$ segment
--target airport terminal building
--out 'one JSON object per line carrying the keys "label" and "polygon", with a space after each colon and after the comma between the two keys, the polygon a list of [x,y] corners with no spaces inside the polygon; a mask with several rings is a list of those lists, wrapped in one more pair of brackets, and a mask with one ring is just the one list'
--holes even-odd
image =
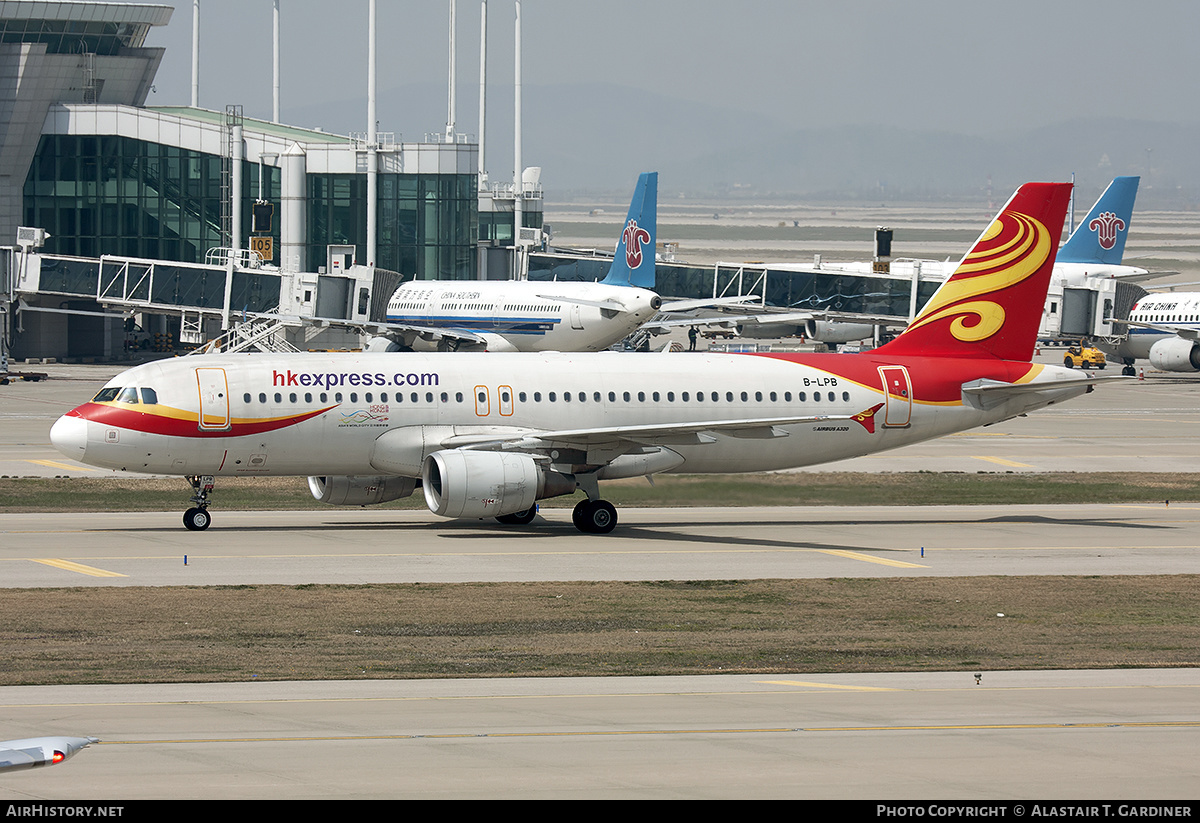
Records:
{"label": "airport terminal building", "polygon": [[[159,279],[144,309],[165,310],[158,301],[179,294],[178,309],[261,311],[279,295],[308,290],[309,302],[350,319],[359,281],[375,282],[374,270],[385,272],[387,285],[402,279],[468,279],[508,272],[514,235],[514,185],[480,188],[479,146],[466,135],[430,135],[422,142],[399,143],[392,134],[339,135],[244,117],[238,105],[218,112],[195,107],[145,105],[164,51],[144,45],[151,28],[169,24],[174,10],[167,5],[91,2],[0,2],[0,239],[0,246],[14,243],[20,227],[41,229],[33,273],[12,249],[0,262],[7,299],[23,315],[11,347],[13,356],[82,354],[98,328],[85,312],[123,306],[102,271],[117,258],[154,266]],[[231,267],[233,279],[255,279],[255,301],[231,297],[218,307],[213,283],[199,305],[186,303],[197,279],[224,279]],[[542,220],[541,189],[535,180],[520,191],[524,227],[539,228]],[[112,355],[111,339],[90,354]],[[376,231],[369,231],[368,204],[373,203]],[[356,267],[372,270],[367,276],[346,277]],[[37,286],[16,300],[16,286]],[[137,290],[122,286],[123,297],[137,297]]]}
{"label": "airport terminal building", "polygon": [[[426,135],[422,142],[402,142],[389,133],[339,135],[244,116],[237,104],[218,112],[192,106],[146,106],[164,49],[145,46],[151,29],[171,23],[174,9],[168,5],[104,2],[0,2],[0,315],[11,357],[112,358],[150,338],[198,345],[259,314],[300,320],[275,330],[296,348],[358,347],[360,331],[385,319],[387,299],[402,280],[538,279],[598,280],[607,272],[608,259],[544,250],[543,197],[537,168],[525,169],[520,183],[489,184],[479,168],[480,147],[473,137],[455,133]],[[755,293],[765,306],[902,314],[910,302],[911,278],[796,267],[695,266],[665,261],[658,264],[658,291],[685,299]],[[337,321],[344,321],[342,342],[330,342]],[[129,319],[135,317],[144,325],[131,341]],[[937,283],[921,282],[920,299],[926,299]]]}

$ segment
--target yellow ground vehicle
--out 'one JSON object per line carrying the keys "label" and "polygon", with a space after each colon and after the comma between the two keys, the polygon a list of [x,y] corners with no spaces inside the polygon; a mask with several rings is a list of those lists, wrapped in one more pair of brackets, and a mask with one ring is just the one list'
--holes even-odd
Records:
{"label": "yellow ground vehicle", "polygon": [[1088,369],[1094,367],[1098,369],[1104,369],[1106,365],[1106,358],[1104,352],[1088,345],[1083,341],[1076,345],[1071,345],[1064,356],[1063,363],[1065,367]]}

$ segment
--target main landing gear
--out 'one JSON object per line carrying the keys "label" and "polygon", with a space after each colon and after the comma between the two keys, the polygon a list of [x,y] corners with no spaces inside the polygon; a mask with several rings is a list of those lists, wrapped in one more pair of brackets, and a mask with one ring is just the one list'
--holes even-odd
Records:
{"label": "main landing gear", "polygon": [[572,515],[573,522],[578,530],[585,533],[606,534],[612,531],[617,523],[617,513],[615,507],[607,501],[599,499],[582,501],[575,506]]}
{"label": "main landing gear", "polygon": [[214,476],[188,476],[187,478],[193,487],[194,493],[189,502],[197,504],[186,511],[183,516],[183,521],[186,528],[193,531],[202,531],[207,529],[211,523],[211,517],[207,510],[209,503],[208,496],[214,486]]}
{"label": "main landing gear", "polygon": [[[583,500],[576,505],[572,514],[572,519],[575,526],[581,532],[595,534],[607,534],[615,528],[618,519],[615,507],[606,500]],[[523,511],[499,516],[495,518],[499,523],[506,525],[528,525],[537,515],[537,505]]]}

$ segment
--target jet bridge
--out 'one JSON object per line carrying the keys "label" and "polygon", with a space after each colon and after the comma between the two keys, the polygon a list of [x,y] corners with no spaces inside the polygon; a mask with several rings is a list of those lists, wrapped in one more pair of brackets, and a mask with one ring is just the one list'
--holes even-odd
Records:
{"label": "jet bridge", "polygon": [[92,357],[119,360],[127,350],[125,319],[138,316],[146,331],[176,341],[183,347],[200,346],[245,323],[252,327],[226,336],[218,346],[227,352],[236,346],[273,350],[288,348],[360,348],[361,335],[370,324],[385,321],[387,301],[401,279],[400,274],[343,260],[331,273],[286,272],[259,264],[256,256],[247,251],[214,250],[203,265],[108,255],[97,258],[71,257],[0,248],[0,271],[3,275],[4,338],[14,358],[47,357]]}
{"label": "jet bridge", "polygon": [[1047,340],[1083,338],[1115,342],[1126,334],[1126,328],[1121,321],[1128,318],[1134,305],[1148,292],[1139,285],[1113,278],[1079,277],[1056,279],[1051,285],[1038,335]]}

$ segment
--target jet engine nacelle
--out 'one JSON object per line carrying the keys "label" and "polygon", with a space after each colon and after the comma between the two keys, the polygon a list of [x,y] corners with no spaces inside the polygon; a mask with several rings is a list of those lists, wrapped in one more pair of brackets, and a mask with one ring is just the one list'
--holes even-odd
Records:
{"label": "jet engine nacelle", "polygon": [[311,493],[319,501],[333,505],[370,505],[386,502],[411,496],[415,490],[417,482],[415,478],[391,476],[310,476],[308,480]]}
{"label": "jet engine nacelle", "polygon": [[456,449],[436,451],[425,459],[422,472],[422,484],[428,508],[435,514],[453,518],[476,518],[493,517],[525,511],[532,507],[537,499],[574,493],[574,480],[561,474],[544,472],[532,457],[524,454]]}
{"label": "jet engine nacelle", "polygon": [[383,336],[377,336],[372,338],[364,348],[364,351],[371,352],[381,352],[392,353],[402,351],[401,345],[391,338]]}
{"label": "jet engine nacelle", "polygon": [[803,333],[804,327],[795,323],[765,323],[746,323],[737,325],[737,336],[749,339],[773,339],[789,337]]}
{"label": "jet engine nacelle", "polygon": [[1154,367],[1165,371],[1186,372],[1200,371],[1200,346],[1196,342],[1179,337],[1175,337],[1157,341],[1150,348],[1148,358]]}
{"label": "jet engine nacelle", "polygon": [[814,340],[829,344],[842,344],[872,338],[874,334],[874,325],[866,324],[812,320],[807,320],[804,325],[804,335],[810,340]]}
{"label": "jet engine nacelle", "polygon": [[506,338],[501,335],[488,332],[479,332],[479,335],[485,340],[486,346],[486,350],[490,352],[514,352],[519,351],[518,347]]}

